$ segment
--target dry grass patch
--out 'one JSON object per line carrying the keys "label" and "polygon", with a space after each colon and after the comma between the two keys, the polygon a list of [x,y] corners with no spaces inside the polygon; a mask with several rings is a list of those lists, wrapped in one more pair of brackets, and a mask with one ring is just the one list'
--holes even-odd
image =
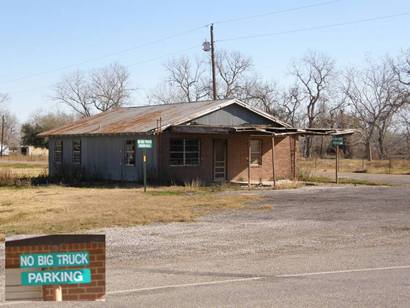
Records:
{"label": "dry grass patch", "polygon": [[[340,159],[340,172],[359,172],[381,174],[410,174],[410,160],[375,160],[371,161],[356,159]],[[316,159],[299,159],[299,165],[300,169],[310,171],[333,171],[335,168],[335,159]]]}
{"label": "dry grass patch", "polygon": [[47,187],[9,188],[0,188],[0,233],[10,234],[33,233],[47,233],[70,232],[98,228],[117,226],[130,226],[140,224],[146,224],[158,222],[178,222],[193,221],[196,217],[218,209],[237,208],[244,207],[245,203],[256,198],[239,194],[221,194],[205,189],[198,189],[194,191],[181,187],[151,189],[145,195],[141,189],[125,188],[79,188],[55,186],[45,186]]}

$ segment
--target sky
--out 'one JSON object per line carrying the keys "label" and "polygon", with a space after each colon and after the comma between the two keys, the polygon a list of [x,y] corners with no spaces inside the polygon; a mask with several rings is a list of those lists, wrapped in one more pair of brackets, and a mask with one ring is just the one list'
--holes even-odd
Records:
{"label": "sky", "polygon": [[[215,22],[215,48],[238,51],[252,58],[255,71],[267,81],[287,81],[290,62],[301,57],[311,50],[323,52],[334,59],[339,67],[361,65],[367,57],[382,57],[388,54],[395,56],[405,49],[410,48],[408,32],[410,28],[410,0],[303,0],[274,1],[270,0],[236,1],[191,1],[72,0],[59,1],[51,0],[16,0],[12,1],[0,0],[0,93],[7,93],[10,97],[7,107],[23,123],[35,112],[65,110],[63,106],[53,101],[53,86],[66,75],[76,70],[88,71],[116,62],[128,67],[131,75],[131,86],[137,89],[133,96],[132,105],[147,105],[146,95],[165,78],[164,65],[170,58],[185,55],[193,58],[205,56],[201,48],[202,41],[209,38],[208,24]],[[360,20],[369,20],[359,23],[350,23]]]}

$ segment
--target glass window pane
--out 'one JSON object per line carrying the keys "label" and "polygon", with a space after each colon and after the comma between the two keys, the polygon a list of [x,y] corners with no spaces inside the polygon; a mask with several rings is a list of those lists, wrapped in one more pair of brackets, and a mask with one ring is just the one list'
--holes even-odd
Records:
{"label": "glass window pane", "polygon": [[183,165],[184,163],[184,157],[182,152],[173,152],[175,153],[170,153],[170,165]]}
{"label": "glass window pane", "polygon": [[131,140],[127,140],[125,146],[125,161],[126,165],[132,166],[135,165],[136,157],[136,152],[135,141]]}
{"label": "glass window pane", "polygon": [[184,140],[182,139],[171,139],[170,142],[170,151],[173,152],[182,152],[184,149]]}
{"label": "glass window pane", "polygon": [[185,142],[185,151],[199,151],[199,140],[195,139],[186,139]]}
{"label": "glass window pane", "polygon": [[194,152],[192,153],[185,153],[185,164],[188,165],[198,165],[199,163],[199,152]]}
{"label": "glass window pane", "polygon": [[261,147],[262,143],[261,140],[252,140],[250,141],[251,155],[251,161],[250,159],[251,164],[257,165],[261,165],[262,163],[261,151]]}

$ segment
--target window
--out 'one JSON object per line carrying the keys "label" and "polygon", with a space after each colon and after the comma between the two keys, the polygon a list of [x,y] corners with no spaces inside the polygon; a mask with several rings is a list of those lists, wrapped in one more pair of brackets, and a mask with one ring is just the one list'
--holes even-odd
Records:
{"label": "window", "polygon": [[133,166],[135,165],[136,157],[136,150],[135,141],[131,140],[127,140],[126,142],[125,149],[125,164],[128,166]]}
{"label": "window", "polygon": [[54,161],[57,163],[62,163],[63,157],[63,141],[59,140],[57,141],[55,141],[54,152]]}
{"label": "window", "polygon": [[250,140],[250,150],[251,162],[250,160],[251,165],[262,165],[262,154],[261,156],[262,141],[260,140]]}
{"label": "window", "polygon": [[198,139],[170,139],[170,166],[195,166],[199,165],[200,157],[200,143]]}
{"label": "window", "polygon": [[81,164],[81,140],[73,140],[72,143],[72,162],[75,164]]}

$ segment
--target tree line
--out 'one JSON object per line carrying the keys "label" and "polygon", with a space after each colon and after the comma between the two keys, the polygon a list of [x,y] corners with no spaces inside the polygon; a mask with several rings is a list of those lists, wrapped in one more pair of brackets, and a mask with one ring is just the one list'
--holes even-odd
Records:
{"label": "tree line", "polygon": [[[346,155],[371,159],[376,156],[384,160],[392,155],[410,156],[410,50],[404,51],[397,57],[385,57],[377,59],[366,58],[361,66],[351,67],[338,67],[333,59],[323,53],[311,51],[289,64],[289,71],[285,78],[290,81],[284,85],[276,81],[267,81],[259,76],[250,57],[235,51],[220,50],[216,55],[217,99],[236,98],[261,109],[295,127],[316,128],[354,128],[359,132],[349,139]],[[76,71],[66,75],[54,86],[52,100],[66,106],[73,113],[34,114],[30,120],[22,126],[23,143],[40,143],[35,137],[36,132],[66,123],[80,117],[86,117],[131,103],[133,93],[136,89],[131,87],[130,74],[127,68],[119,64],[112,64],[102,68],[86,72]],[[146,96],[150,104],[168,104],[206,100],[212,98],[212,84],[210,78],[210,59],[206,57],[192,59],[186,55],[168,60],[164,65],[164,78]],[[301,146],[304,156],[309,157],[316,155],[324,156],[329,150],[329,141],[324,137],[307,137],[301,139]],[[2,95],[3,102],[8,96]]]}

